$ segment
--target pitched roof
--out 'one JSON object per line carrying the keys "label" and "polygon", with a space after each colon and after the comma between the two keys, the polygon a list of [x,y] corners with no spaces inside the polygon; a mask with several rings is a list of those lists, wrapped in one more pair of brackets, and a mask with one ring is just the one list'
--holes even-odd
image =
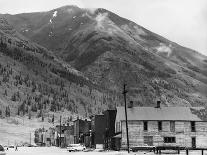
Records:
{"label": "pitched roof", "polygon": [[[128,120],[163,120],[182,121],[202,121],[201,119],[196,116],[198,115],[193,114],[190,109],[190,107],[163,107],[159,108],[149,107],[135,107],[131,108],[127,108],[127,112]],[[124,107],[117,107],[117,115],[116,119],[119,121],[120,120],[125,120],[125,112]]]}

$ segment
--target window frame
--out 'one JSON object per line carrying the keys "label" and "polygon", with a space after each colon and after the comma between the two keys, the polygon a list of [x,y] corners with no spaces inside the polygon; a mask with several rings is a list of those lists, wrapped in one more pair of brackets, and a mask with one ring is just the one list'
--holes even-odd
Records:
{"label": "window frame", "polygon": [[116,132],[120,132],[121,130],[121,124],[120,126],[121,122],[116,122]]}
{"label": "window frame", "polygon": [[162,131],[162,121],[158,121],[158,131]]}
{"label": "window frame", "polygon": [[143,131],[148,131],[148,121],[143,121]]}
{"label": "window frame", "polygon": [[170,121],[170,130],[171,132],[175,132],[175,121]]}
{"label": "window frame", "polygon": [[163,137],[164,144],[165,143],[176,143],[176,137]]}
{"label": "window frame", "polygon": [[196,125],[195,121],[192,121],[190,122],[191,126],[191,132],[196,132]]}

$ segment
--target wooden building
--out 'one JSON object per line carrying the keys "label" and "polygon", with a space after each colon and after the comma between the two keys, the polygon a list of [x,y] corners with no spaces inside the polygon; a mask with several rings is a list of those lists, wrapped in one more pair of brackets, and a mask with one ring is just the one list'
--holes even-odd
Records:
{"label": "wooden building", "polygon": [[91,121],[86,119],[87,120],[84,120],[78,119],[74,121],[74,143],[79,143],[83,144],[87,147],[91,146],[90,145],[91,138],[90,134],[91,128]]}
{"label": "wooden building", "polygon": [[[60,125],[56,125],[54,134],[55,144],[58,147],[65,147],[69,145],[70,144],[74,143],[74,126],[72,125],[67,124],[69,125],[62,124],[64,125],[61,125],[61,128]],[[60,132],[60,128],[61,130],[61,135]]]}
{"label": "wooden building", "polygon": [[64,130],[64,146],[68,146],[69,144],[73,144],[74,142],[74,125],[67,125],[66,129],[65,127]]}
{"label": "wooden building", "polygon": [[[66,126],[65,125],[61,125],[61,128],[60,126],[60,125],[56,125],[55,130],[54,139],[55,137],[55,145],[58,147],[64,147],[65,143],[63,142],[65,142],[64,137],[64,131],[66,130]],[[61,129],[61,132],[60,130]]]}
{"label": "wooden building", "polygon": [[[196,147],[203,147],[207,148],[207,122],[203,121],[191,112],[190,107],[160,107],[160,102],[157,107],[134,107],[132,106],[127,108],[128,123],[129,143],[130,147],[137,146],[149,145],[158,146],[170,146],[191,147],[195,148]],[[115,124],[115,129],[116,133],[121,133],[116,137],[120,137],[120,147],[126,147],[127,145],[126,131],[125,120],[125,112],[124,107],[117,107],[117,112]]]}

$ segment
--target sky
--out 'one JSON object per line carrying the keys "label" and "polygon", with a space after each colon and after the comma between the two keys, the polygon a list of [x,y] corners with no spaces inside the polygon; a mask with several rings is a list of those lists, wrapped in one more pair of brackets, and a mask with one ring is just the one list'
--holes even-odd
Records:
{"label": "sky", "polygon": [[28,12],[48,11],[49,10],[66,5],[76,5],[82,8],[104,8],[113,12],[125,18],[129,19],[153,32],[165,37],[170,40],[175,42],[183,46],[191,48],[207,56],[207,0],[0,0],[0,13],[8,13],[12,14]]}

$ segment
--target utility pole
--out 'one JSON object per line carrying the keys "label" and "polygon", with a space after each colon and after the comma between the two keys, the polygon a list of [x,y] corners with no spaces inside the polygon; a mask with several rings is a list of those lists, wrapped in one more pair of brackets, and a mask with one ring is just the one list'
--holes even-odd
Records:
{"label": "utility pole", "polygon": [[60,117],[60,135],[59,144],[61,148],[61,115]]}
{"label": "utility pole", "polygon": [[127,141],[127,145],[128,153],[130,153],[129,144],[128,130],[128,125],[127,112],[127,107],[126,98],[126,94],[128,91],[126,89],[126,85],[124,82],[124,88],[123,92],[125,105],[125,113],[126,125],[126,129]]}

